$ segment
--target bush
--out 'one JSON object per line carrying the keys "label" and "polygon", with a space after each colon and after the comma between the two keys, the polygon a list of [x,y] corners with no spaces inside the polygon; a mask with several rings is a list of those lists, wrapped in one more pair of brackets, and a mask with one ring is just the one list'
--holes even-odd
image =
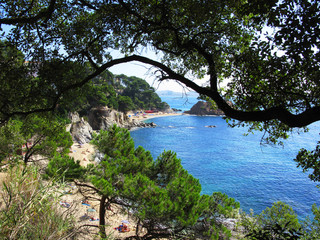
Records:
{"label": "bush", "polygon": [[53,185],[49,182],[43,182],[37,169],[29,166],[23,168],[19,166],[16,166],[8,171],[6,179],[2,184],[2,187],[0,203],[0,239],[60,239],[65,237],[74,235],[74,223],[70,215],[59,212],[56,209],[58,198],[53,190]]}
{"label": "bush", "polygon": [[80,166],[80,161],[75,162],[73,158],[66,155],[62,156],[60,154],[56,154],[50,161],[46,169],[45,174],[45,178],[52,177],[57,178],[55,179],[66,180],[81,179],[84,177],[85,173],[86,170]]}
{"label": "bush", "polygon": [[260,214],[255,216],[251,215],[251,217],[246,216],[242,216],[243,218],[242,224],[247,231],[246,239],[260,240],[287,239],[300,239],[302,230],[296,214],[292,208],[288,204],[281,202],[275,202],[271,208],[267,208]]}

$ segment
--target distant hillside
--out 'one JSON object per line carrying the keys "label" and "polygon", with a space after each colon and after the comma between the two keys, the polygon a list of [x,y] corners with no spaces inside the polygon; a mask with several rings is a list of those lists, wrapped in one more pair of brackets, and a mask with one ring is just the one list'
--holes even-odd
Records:
{"label": "distant hillside", "polygon": [[92,82],[85,84],[77,93],[72,95],[73,97],[71,102],[70,99],[59,106],[59,111],[64,115],[69,112],[78,112],[82,116],[86,116],[90,111],[90,109],[95,108],[107,107],[124,113],[141,109],[148,110],[152,110],[165,111],[171,108],[166,102],[163,102],[156,92],[154,88],[149,85],[145,80],[137,77],[129,77],[123,74],[119,75],[113,75],[110,71],[106,71],[93,79]]}

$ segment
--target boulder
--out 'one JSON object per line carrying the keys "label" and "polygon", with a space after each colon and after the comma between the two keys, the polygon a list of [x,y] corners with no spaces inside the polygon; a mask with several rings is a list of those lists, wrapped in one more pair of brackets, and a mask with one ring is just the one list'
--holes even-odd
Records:
{"label": "boulder", "polygon": [[100,163],[103,159],[104,158],[104,154],[98,151],[96,151],[94,160],[96,163]]}
{"label": "boulder", "polygon": [[149,127],[153,127],[153,128],[157,126],[154,122],[147,123],[142,121],[140,121],[133,119],[130,123],[130,124],[125,127],[130,130],[136,128],[142,128]]}
{"label": "boulder", "polygon": [[86,143],[91,141],[92,137],[93,130],[89,123],[87,122],[82,118],[81,117],[80,121],[75,122],[71,123],[70,132],[72,136],[73,141],[75,141],[81,143]]}
{"label": "boulder", "polygon": [[162,111],[165,113],[168,113],[169,114],[177,112],[179,110],[172,108],[174,109],[170,108],[168,108]]}
{"label": "boulder", "polygon": [[69,112],[68,115],[68,117],[72,123],[78,122],[81,121],[80,117],[78,113],[79,112]]}
{"label": "boulder", "polygon": [[214,109],[211,103],[210,102],[198,101],[189,111],[185,111],[184,113],[196,115],[216,115],[221,116],[219,115],[224,115],[224,113],[222,110],[218,109]]}
{"label": "boulder", "polygon": [[204,127],[211,128],[215,128],[217,126],[215,125],[208,125]]}

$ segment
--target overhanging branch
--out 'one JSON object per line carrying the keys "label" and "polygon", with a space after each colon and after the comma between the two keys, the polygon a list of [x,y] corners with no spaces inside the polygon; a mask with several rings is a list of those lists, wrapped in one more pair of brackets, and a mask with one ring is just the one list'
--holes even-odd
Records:
{"label": "overhanging branch", "polygon": [[[237,120],[244,121],[261,121],[278,120],[290,127],[303,127],[320,120],[320,107],[317,106],[307,109],[301,113],[297,114],[293,114],[284,107],[273,107],[265,110],[249,111],[244,111],[238,110],[229,105],[223,98],[218,91],[217,88],[212,87],[210,88],[201,87],[192,81],[177,73],[163,64],[161,63],[145,57],[134,55],[126,58],[127,61],[138,61],[143,63],[152,65],[159,68],[167,74],[169,79],[175,80],[181,82],[186,86],[201,94],[205,95],[209,97],[216,102],[217,106],[224,112],[226,116]],[[215,78],[217,76],[210,76],[211,78]]]}
{"label": "overhanging branch", "polygon": [[[320,107],[316,106],[308,109],[299,114],[293,114],[283,107],[273,107],[265,110],[249,111],[244,111],[238,110],[229,105],[220,94],[217,88],[211,86],[211,88],[202,87],[184,76],[177,73],[162,63],[156,61],[142,56],[134,55],[112,60],[95,69],[93,73],[89,75],[82,80],[74,84],[69,85],[63,88],[60,93],[56,97],[52,106],[40,109],[35,109],[31,111],[23,112],[13,112],[7,115],[9,117],[16,115],[26,115],[32,113],[50,111],[54,110],[59,100],[63,94],[73,89],[81,87],[95,77],[101,74],[102,72],[111,67],[122,63],[126,63],[136,61],[157,67],[167,74],[167,78],[177,81],[200,94],[206,95],[216,102],[217,106],[224,112],[226,116],[241,121],[261,121],[278,120],[290,127],[303,127],[320,120]],[[210,76],[214,78],[217,76]]]}
{"label": "overhanging branch", "polygon": [[45,22],[49,20],[51,17],[55,9],[56,0],[51,0],[49,6],[45,9],[41,10],[37,15],[30,17],[24,17],[10,18],[6,18],[0,19],[0,25],[3,24],[13,24],[24,23],[26,24],[35,23],[39,20],[43,18]]}

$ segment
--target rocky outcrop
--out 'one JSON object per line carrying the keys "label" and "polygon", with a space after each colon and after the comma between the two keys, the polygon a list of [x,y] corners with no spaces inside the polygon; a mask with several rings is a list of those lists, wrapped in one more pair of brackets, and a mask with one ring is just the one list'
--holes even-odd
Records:
{"label": "rocky outcrop", "polygon": [[71,123],[69,126],[69,130],[71,134],[73,141],[75,141],[81,143],[85,143],[89,142],[92,138],[93,129],[92,128],[89,123],[82,118],[79,117],[78,113],[70,113],[69,116],[70,121],[71,119]]}
{"label": "rocky outcrop", "polygon": [[120,127],[126,127],[128,123],[128,120],[126,115],[122,113],[112,109],[105,107],[100,107],[98,108],[92,108],[89,113],[88,116],[88,121],[91,126],[92,126],[93,130],[105,130],[112,126],[116,124]]}
{"label": "rocky outcrop", "polygon": [[153,122],[147,123],[140,121],[136,120],[132,120],[130,124],[127,127],[127,129],[140,128],[151,127],[155,127],[158,126],[154,123]]}
{"label": "rocky outcrop", "polygon": [[172,108],[168,107],[170,108],[168,108],[162,111],[165,113],[170,113],[168,114],[175,113],[180,110]]}
{"label": "rocky outcrop", "polygon": [[219,109],[215,109],[213,108],[211,103],[202,101],[198,101],[189,111],[185,111],[184,113],[196,115],[224,115],[224,113],[223,111]]}
{"label": "rocky outcrop", "polygon": [[108,107],[102,107],[98,108],[94,108],[90,110],[88,117],[89,124],[92,126],[93,130],[105,130],[114,125],[115,124],[119,126],[120,127],[129,129],[141,127],[153,127],[157,126],[153,123],[146,123],[141,121],[137,121],[129,119],[124,113],[116,111],[117,110],[106,108]]}
{"label": "rocky outcrop", "polygon": [[211,128],[215,128],[217,126],[215,125],[208,125],[204,127]]}
{"label": "rocky outcrop", "polygon": [[82,120],[81,119],[78,113],[76,112],[69,112],[68,115],[68,117],[72,123],[78,122]]}
{"label": "rocky outcrop", "polygon": [[96,163],[100,163],[103,159],[105,155],[105,154],[102,153],[98,151],[96,151],[94,160]]}

